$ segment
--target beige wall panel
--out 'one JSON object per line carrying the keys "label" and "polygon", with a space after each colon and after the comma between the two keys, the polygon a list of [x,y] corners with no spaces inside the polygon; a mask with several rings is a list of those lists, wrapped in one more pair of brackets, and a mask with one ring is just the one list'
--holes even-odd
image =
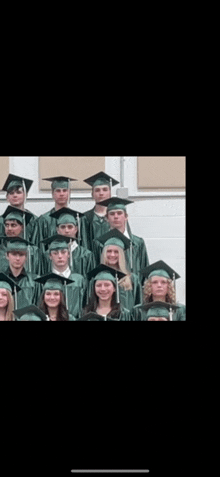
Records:
{"label": "beige wall panel", "polygon": [[42,181],[42,178],[47,177],[64,176],[71,177],[78,180],[78,182],[73,182],[73,189],[86,189],[90,190],[92,188],[82,181],[84,180],[100,171],[105,171],[105,156],[39,156],[39,162],[40,188],[42,190],[51,190],[50,182]]}
{"label": "beige wall panel", "polygon": [[9,156],[0,156],[0,172],[1,170],[0,179],[0,188],[1,190],[6,180],[9,173]]}
{"label": "beige wall panel", "polygon": [[138,189],[161,189],[174,188],[176,189],[181,188],[185,188],[185,156],[152,156],[154,157],[146,156],[138,156]]}

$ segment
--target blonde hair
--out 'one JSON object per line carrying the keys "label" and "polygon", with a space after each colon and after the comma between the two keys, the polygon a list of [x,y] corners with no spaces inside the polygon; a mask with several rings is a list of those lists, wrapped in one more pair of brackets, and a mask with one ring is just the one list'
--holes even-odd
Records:
{"label": "blonde hair", "polygon": [[14,300],[10,291],[8,290],[6,290],[8,299],[8,303],[6,307],[6,314],[5,321],[15,321],[14,312],[13,314],[14,308]]}
{"label": "blonde hair", "polygon": [[[152,278],[145,280],[144,286],[143,289],[143,295],[144,303],[148,303],[153,301],[152,292]],[[171,279],[167,279],[168,285],[168,292],[165,300],[167,303],[176,304],[176,295],[174,287]]]}
{"label": "blonde hair", "polygon": [[[122,278],[119,282],[119,286],[125,290],[126,291],[134,289],[132,284],[131,277],[131,273],[127,270],[124,252],[121,247],[117,246],[117,249],[119,253],[119,256],[117,269],[126,275],[126,276]],[[112,245],[108,245],[104,247],[101,257],[101,259],[100,263],[103,264],[110,266],[107,258],[107,254],[108,248]]]}

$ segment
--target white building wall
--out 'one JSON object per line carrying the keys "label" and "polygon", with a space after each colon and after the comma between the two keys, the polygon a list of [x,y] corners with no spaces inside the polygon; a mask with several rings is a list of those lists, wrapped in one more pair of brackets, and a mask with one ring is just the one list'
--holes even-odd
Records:
{"label": "white building wall", "polygon": [[[146,192],[139,192],[137,188],[137,157],[133,156],[131,157],[125,156],[125,185],[129,190],[129,199],[136,201],[128,207],[129,221],[133,233],[144,238],[147,247],[150,263],[162,259],[178,272],[181,277],[176,283],[177,289],[177,300],[181,303],[185,303],[185,192],[170,191]],[[29,194],[27,208],[38,216],[53,208],[53,202],[51,194],[39,191],[39,156],[14,156],[10,158],[10,172],[17,175],[31,178],[34,182]],[[71,202],[71,207],[82,212],[92,208],[94,203],[89,192],[73,191]],[[120,181],[120,156],[114,156],[112,157],[106,157],[106,172]],[[7,204],[5,198],[5,193],[0,193],[0,215],[4,212]],[[117,185],[113,190],[113,195],[117,194]]]}

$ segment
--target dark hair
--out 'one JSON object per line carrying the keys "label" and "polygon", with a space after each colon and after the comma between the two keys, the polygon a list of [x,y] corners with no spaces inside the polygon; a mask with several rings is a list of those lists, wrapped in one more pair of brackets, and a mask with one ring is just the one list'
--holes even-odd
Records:
{"label": "dark hair", "polygon": [[15,192],[18,192],[20,188],[21,189],[22,188],[23,193],[24,191],[23,186],[21,185],[19,186],[13,186],[8,188],[7,193],[8,194]]}
{"label": "dark hair", "polygon": [[[97,306],[98,308],[99,301],[95,291],[95,281],[94,283],[92,292],[90,296],[88,305],[82,310],[82,316],[83,316],[90,312],[96,312]],[[115,291],[112,296],[111,305],[111,310],[109,314],[106,316],[113,318],[119,318],[121,312],[121,308],[120,303],[116,303],[116,291]]]}
{"label": "dark hair", "polygon": [[[69,321],[69,315],[66,306],[65,297],[62,291],[60,291],[60,294],[61,298],[60,303],[58,307],[57,321]],[[43,291],[40,297],[38,306],[40,310],[41,310],[47,315],[49,315],[48,308],[44,300],[45,292],[46,291]]]}

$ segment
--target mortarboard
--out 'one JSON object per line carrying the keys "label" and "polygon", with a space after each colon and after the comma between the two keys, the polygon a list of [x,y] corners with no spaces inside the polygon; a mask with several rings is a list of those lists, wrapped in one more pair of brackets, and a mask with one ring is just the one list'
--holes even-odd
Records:
{"label": "mortarboard", "polygon": [[61,225],[62,224],[71,223],[77,226],[78,228],[78,240],[80,241],[81,239],[80,234],[81,236],[80,223],[80,218],[85,215],[84,214],[80,212],[73,210],[69,208],[64,207],[51,214],[51,217],[55,218],[57,221],[57,226]]}
{"label": "mortarboard", "polygon": [[167,264],[163,261],[162,260],[155,262],[149,266],[144,269],[140,270],[140,273],[148,279],[149,279],[154,276],[162,276],[162,277],[170,279],[174,281],[174,285],[175,287],[175,282],[179,277],[180,279],[180,275],[176,272]]}
{"label": "mortarboard", "polygon": [[15,187],[23,187],[24,191],[27,193],[28,193],[33,183],[33,180],[27,179],[16,175],[10,174],[9,174],[5,183],[2,189],[2,191],[6,191],[7,192],[10,188]]}
{"label": "mortarboard", "polygon": [[14,310],[14,313],[16,316],[17,317],[21,319],[17,321],[47,321],[47,317],[45,313],[36,306],[34,305],[30,305],[21,309]]}
{"label": "mortarboard", "polygon": [[113,282],[116,286],[116,300],[118,304],[119,302],[119,290],[118,281],[126,276],[125,274],[104,264],[100,264],[99,266],[92,270],[87,274],[87,276],[90,281],[93,277],[94,281],[101,280],[108,280]]}
{"label": "mortarboard", "polygon": [[70,189],[70,182],[73,181],[77,181],[77,179],[72,178],[64,176],[54,176],[56,177],[46,178],[41,179],[52,183],[51,186],[53,190],[57,188],[61,188]]}
{"label": "mortarboard", "polygon": [[74,283],[74,280],[68,279],[59,275],[53,273],[49,273],[49,274],[44,275],[35,279],[34,281],[43,285],[43,291],[48,290],[59,290],[63,292],[65,291],[66,301],[66,306],[68,311],[68,304],[67,289],[67,285]]}
{"label": "mortarboard", "polygon": [[64,236],[59,234],[56,234],[52,236],[47,238],[40,242],[43,243],[45,245],[49,245],[49,252],[52,250],[61,250],[66,248],[69,249],[69,241],[70,243],[72,239],[69,237]]}
{"label": "mortarboard", "polygon": [[21,289],[20,286],[15,283],[12,279],[8,277],[5,273],[1,272],[0,275],[0,287],[9,291],[13,294],[15,295],[15,307],[17,307],[17,291],[18,293]]}
{"label": "mortarboard", "polygon": [[100,172],[84,180],[84,182],[93,187],[93,188],[97,186],[103,185],[107,185],[111,188],[116,185],[120,183],[119,182],[109,175],[102,171],[100,171]]}
{"label": "mortarboard", "polygon": [[76,321],[120,321],[107,317],[103,316],[93,312],[90,312],[88,313]]}
{"label": "mortarboard", "polygon": [[171,322],[173,313],[177,308],[178,310],[178,306],[170,303],[158,301],[154,301],[156,302],[151,302],[140,306],[140,310],[141,309],[147,312],[147,319],[151,317],[162,317],[170,319]]}
{"label": "mortarboard", "polygon": [[108,232],[100,237],[97,237],[97,239],[103,246],[104,247],[110,245],[116,245],[120,247],[124,250],[126,250],[130,248],[130,245],[131,241],[123,234],[118,230],[117,229],[113,229]]}
{"label": "mortarboard", "polygon": [[30,221],[32,217],[32,214],[25,210],[22,210],[16,207],[8,206],[3,215],[2,216],[4,220],[4,222],[7,220],[15,220],[19,221],[23,224],[24,238],[25,240],[26,238],[26,227]]}
{"label": "mortarboard", "polygon": [[126,211],[126,206],[135,202],[125,199],[124,199],[117,197],[112,197],[112,198],[105,200],[96,204],[100,205],[99,204],[106,207],[108,211],[113,210],[122,210]]}
{"label": "mortarboard", "polygon": [[31,255],[30,246],[34,245],[21,237],[5,237],[6,247],[6,253],[11,252],[17,251],[24,252],[28,251],[28,269],[30,273],[31,271]]}

